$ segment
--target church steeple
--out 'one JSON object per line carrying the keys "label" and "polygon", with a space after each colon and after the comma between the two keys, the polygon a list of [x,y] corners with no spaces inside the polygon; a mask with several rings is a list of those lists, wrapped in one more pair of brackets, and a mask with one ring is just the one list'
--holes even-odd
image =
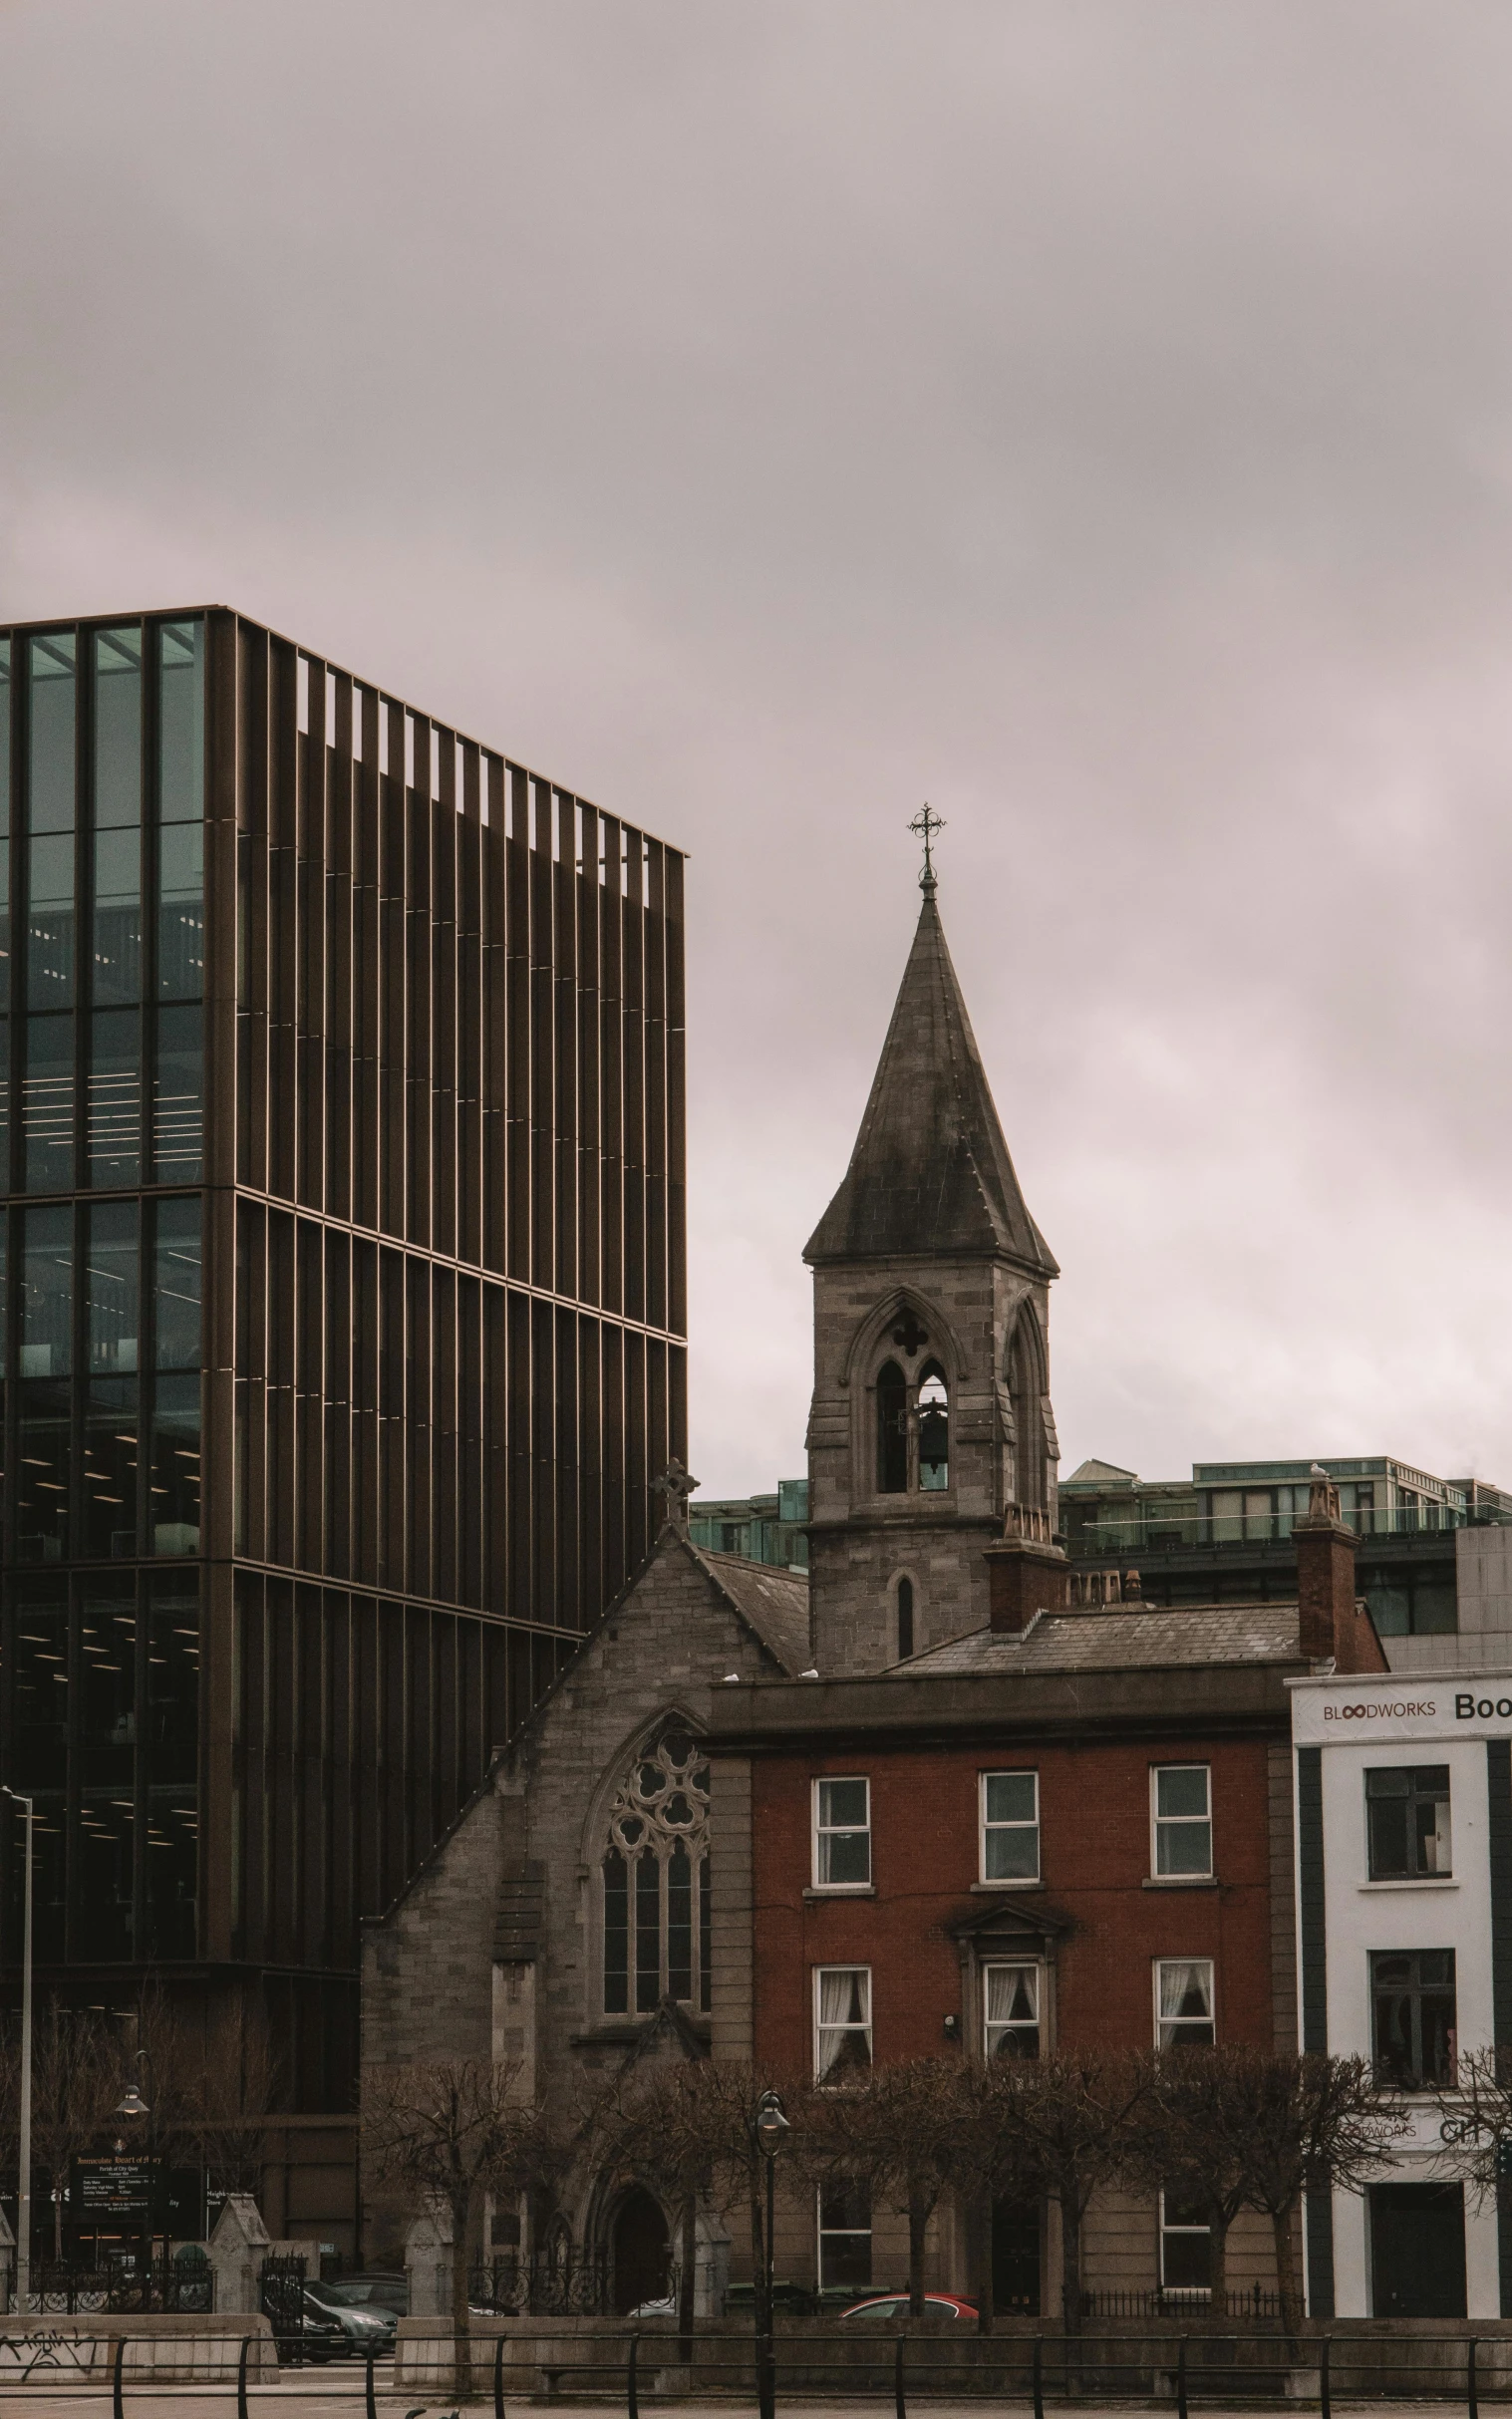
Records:
{"label": "church steeple", "polygon": [[916,932],[847,1173],[802,1255],[808,1263],[954,1254],[1008,1258],[1032,1275],[1050,1280],[1059,1272],[1024,1201],[943,932],[932,873],[927,878]]}
{"label": "church steeple", "polygon": [[848,1170],[803,1253],[814,1273],[815,1379],[808,1434],[813,1645],[823,1674],[881,1668],[938,1641],[983,1626],[988,1618],[987,1548],[1001,1539],[1012,1507],[1023,1507],[1037,1536],[1055,1529],[1057,1452],[1048,1376],[1049,1287],[1058,1272],[1020,1188],[940,921],[929,843],[939,821],[926,810],[921,913]]}

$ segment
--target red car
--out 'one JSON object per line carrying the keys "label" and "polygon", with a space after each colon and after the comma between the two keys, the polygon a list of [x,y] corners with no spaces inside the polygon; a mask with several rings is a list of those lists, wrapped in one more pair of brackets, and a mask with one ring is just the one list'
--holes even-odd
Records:
{"label": "red car", "polygon": [[[840,2314],[846,2319],[865,2317],[880,2321],[903,2317],[909,2313],[909,2295],[905,2292],[865,2298],[849,2306]],[[977,2306],[958,2296],[928,2291],[924,2296],[924,2313],[976,2324],[979,2314]]]}

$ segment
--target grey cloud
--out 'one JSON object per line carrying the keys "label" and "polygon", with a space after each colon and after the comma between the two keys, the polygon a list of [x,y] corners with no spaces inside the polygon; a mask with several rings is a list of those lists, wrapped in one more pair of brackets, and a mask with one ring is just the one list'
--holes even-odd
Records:
{"label": "grey cloud", "polygon": [[799,1467],[808,1345],[799,1246],[843,1167],[912,924],[910,816],[927,793],[943,813],[946,922],[1031,1205],[1059,1257],[1055,1377],[1063,1443],[1157,1471],[1209,1453],[1379,1448],[1512,1474],[1505,1362],[1509,983],[1512,330],[1504,305],[1512,203],[1505,127],[1512,21],[1488,2],[1194,0],[770,0],[270,1],[257,10],[27,0],[0,13],[0,610],[26,615],[212,594],[240,604],[691,847],[696,1469],[717,1488]]}

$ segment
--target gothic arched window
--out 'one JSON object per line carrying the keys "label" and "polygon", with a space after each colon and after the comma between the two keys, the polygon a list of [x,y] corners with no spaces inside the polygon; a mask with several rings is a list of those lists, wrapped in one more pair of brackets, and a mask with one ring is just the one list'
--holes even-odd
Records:
{"label": "gothic arched window", "polygon": [[918,1395],[918,1436],[919,1488],[926,1491],[945,1490],[949,1484],[949,1402],[944,1373],[937,1361],[931,1360],[921,1371]]}
{"label": "gothic arched window", "polygon": [[611,2014],[651,2012],[665,1995],[706,2012],[710,2006],[711,1947],[708,1811],[710,1775],[701,1747],[686,1730],[674,1725],[640,1753],[615,1794],[607,1819],[607,1840],[601,1868],[604,2012]]}
{"label": "gothic arched window", "polygon": [[914,1590],[912,1580],[906,1576],[899,1578],[896,1587],[897,1657],[899,1661],[910,1659],[914,1652]]}
{"label": "gothic arched window", "polygon": [[1014,1423],[1016,1464],[1014,1499],[1022,1505],[1044,1507],[1047,1499],[1047,1459],[1042,1400],[1043,1387],[1038,1333],[1027,1310],[1021,1314],[1013,1336],[1009,1360],[1009,1389]]}
{"label": "gothic arched window", "polygon": [[877,1464],[877,1486],[880,1493],[903,1493],[908,1487],[907,1387],[902,1369],[894,1361],[888,1361],[878,1373],[876,1385],[878,1459]]}

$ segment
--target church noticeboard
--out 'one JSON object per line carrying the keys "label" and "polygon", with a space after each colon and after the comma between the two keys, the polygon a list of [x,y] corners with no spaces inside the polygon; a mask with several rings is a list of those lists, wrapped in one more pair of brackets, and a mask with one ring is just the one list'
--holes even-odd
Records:
{"label": "church noticeboard", "polygon": [[152,2162],[143,2159],[118,2156],[98,2158],[76,2158],[72,2163],[70,2217],[76,2226],[118,2225],[124,2222],[147,2220],[152,2213],[152,2195],[155,2171]]}

